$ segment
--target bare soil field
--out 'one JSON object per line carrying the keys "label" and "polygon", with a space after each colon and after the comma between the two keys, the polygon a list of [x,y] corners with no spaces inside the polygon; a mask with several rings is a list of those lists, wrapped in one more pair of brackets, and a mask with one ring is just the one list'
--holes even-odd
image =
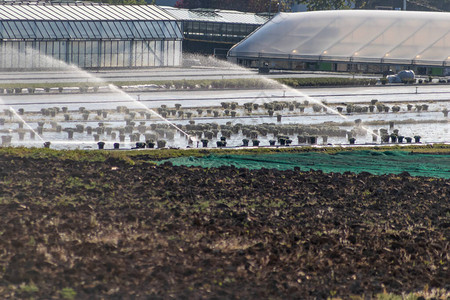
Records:
{"label": "bare soil field", "polygon": [[206,169],[173,166],[168,163],[158,166],[146,161],[143,154],[138,161],[110,156],[102,160],[87,159],[78,153],[72,158],[20,154],[3,152],[0,156],[0,299],[13,299],[172,299],[325,299],[333,297],[369,299],[391,294],[399,295],[419,292],[417,298],[446,298],[450,289],[449,259],[450,255],[450,180],[412,177],[407,174],[378,176],[369,174],[335,173],[241,169],[226,167]]}

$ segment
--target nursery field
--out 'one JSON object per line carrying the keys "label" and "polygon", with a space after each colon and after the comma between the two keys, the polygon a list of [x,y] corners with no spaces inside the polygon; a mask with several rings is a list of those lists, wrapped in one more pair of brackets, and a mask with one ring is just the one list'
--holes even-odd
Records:
{"label": "nursery field", "polygon": [[368,173],[327,173],[315,171],[237,168],[233,166],[210,168],[175,166],[168,162],[158,165],[154,163],[155,153],[164,153],[170,150],[136,151],[58,151],[50,149],[16,149],[0,148],[0,298],[7,299],[315,299],[339,298],[348,299],[399,299],[448,298],[450,289],[449,259],[450,255],[450,183],[448,179],[429,177],[413,177],[406,173],[391,175],[372,175]]}

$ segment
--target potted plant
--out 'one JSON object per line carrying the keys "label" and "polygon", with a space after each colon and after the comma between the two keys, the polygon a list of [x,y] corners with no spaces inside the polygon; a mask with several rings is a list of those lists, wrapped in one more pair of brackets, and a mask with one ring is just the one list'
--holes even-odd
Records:
{"label": "potted plant", "polygon": [[281,114],[277,114],[277,122],[281,122],[282,116]]}
{"label": "potted plant", "polygon": [[396,143],[397,141],[397,135],[395,134],[391,134],[390,137],[392,143]]}
{"label": "potted plant", "polygon": [[164,140],[158,140],[157,143],[158,148],[165,148],[166,144],[166,141]]}

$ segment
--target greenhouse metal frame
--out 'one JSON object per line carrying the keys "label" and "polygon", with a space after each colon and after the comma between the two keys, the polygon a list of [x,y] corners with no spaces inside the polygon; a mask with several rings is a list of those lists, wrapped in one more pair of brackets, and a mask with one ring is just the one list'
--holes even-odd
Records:
{"label": "greenhouse metal frame", "polygon": [[0,69],[28,69],[57,67],[62,62],[76,65],[83,68],[115,68],[169,66],[181,66],[182,44],[183,37],[180,22],[157,6],[136,6],[126,5],[118,6],[96,5],[1,5],[0,14]]}

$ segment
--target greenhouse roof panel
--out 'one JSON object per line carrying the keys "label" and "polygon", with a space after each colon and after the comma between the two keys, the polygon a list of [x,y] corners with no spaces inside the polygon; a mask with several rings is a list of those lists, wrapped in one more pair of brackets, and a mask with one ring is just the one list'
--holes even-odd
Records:
{"label": "greenhouse roof panel", "polygon": [[164,6],[162,8],[174,16],[178,19],[185,21],[199,21],[210,22],[233,23],[262,25],[269,19],[268,17],[252,13],[247,13],[235,11],[225,10],[203,9],[194,9],[190,10],[186,9],[180,9],[172,7],[168,7]]}
{"label": "greenhouse roof panel", "polygon": [[158,6],[150,5],[142,5],[138,6],[128,5],[117,5],[113,6],[105,5],[38,5],[34,4],[28,5],[20,5],[2,4],[0,7],[0,21],[5,20],[77,20],[81,21],[86,20],[140,20],[144,21],[165,20],[177,20]]}
{"label": "greenhouse roof panel", "polygon": [[229,57],[293,59],[313,59],[349,62],[354,61],[372,63],[376,62],[383,63],[446,65],[450,57],[450,13],[432,12],[389,11],[348,10],[346,11],[327,11],[296,13],[283,13],[279,14],[229,51]]}

